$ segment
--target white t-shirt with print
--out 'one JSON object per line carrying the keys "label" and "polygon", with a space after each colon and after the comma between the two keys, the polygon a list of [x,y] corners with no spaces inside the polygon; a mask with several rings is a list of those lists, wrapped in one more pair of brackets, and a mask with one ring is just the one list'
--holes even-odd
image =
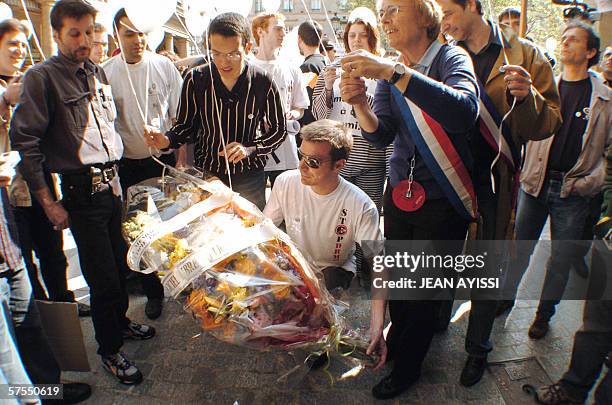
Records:
{"label": "white t-shirt with print", "polygon": [[[265,61],[252,57],[249,62],[253,65],[258,67],[268,73],[278,89],[282,99],[285,113],[293,109],[299,108],[306,109],[310,104],[310,102],[302,75],[299,69],[279,60]],[[293,169],[298,168],[297,146],[295,137],[299,131],[300,127],[298,122],[293,120],[288,120],[287,125],[287,130],[288,136],[274,153],[280,162],[278,164],[271,155],[269,157],[264,171],[271,171]]]}
{"label": "white t-shirt with print", "polygon": [[[122,138],[125,148],[124,157],[131,159],[142,159],[150,156],[149,149],[145,142],[143,135],[143,120],[138,105],[142,107],[142,114],[146,113],[147,124],[159,127],[162,133],[170,129],[176,116],[182,85],[181,75],[169,59],[146,50],[140,63],[132,64],[125,64],[120,55],[115,56],[102,65],[111,86],[118,115],[114,126]],[[128,70],[138,101],[136,101],[128,76]]]}
{"label": "white t-shirt with print", "polygon": [[370,240],[383,240],[379,225],[379,215],[374,203],[361,189],[340,177],[338,187],[331,193],[327,195],[316,194],[311,187],[301,183],[299,170],[290,170],[280,175],[276,180],[269,200],[264,210],[264,215],[272,220],[276,226],[285,221],[287,233],[305,255],[311,259],[314,268],[319,271],[327,267],[341,267],[353,273],[357,270],[354,255],[355,243]]}

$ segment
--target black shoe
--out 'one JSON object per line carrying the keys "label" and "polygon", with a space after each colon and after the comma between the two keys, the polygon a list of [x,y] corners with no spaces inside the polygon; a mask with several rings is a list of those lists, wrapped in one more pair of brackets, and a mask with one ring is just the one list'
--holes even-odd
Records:
{"label": "black shoe", "polygon": [[147,302],[145,309],[145,313],[148,318],[152,320],[159,318],[162,312],[163,304],[163,298],[150,298]]}
{"label": "black shoe", "polygon": [[496,311],[496,317],[498,317],[502,315],[513,308],[515,301],[513,300],[502,300],[498,302],[498,303]]}
{"label": "black shoe", "polygon": [[584,403],[584,400],[577,398],[572,398],[570,395],[563,387],[560,383],[556,383],[551,385],[540,387],[536,390],[535,395],[536,402],[540,404],[549,405],[579,405]]}
{"label": "black shoe", "polygon": [[91,309],[88,305],[80,303],[77,302],[78,316],[81,317],[86,317],[91,316]]}
{"label": "black shoe", "polygon": [[589,274],[589,269],[584,257],[578,259],[573,263],[573,267],[578,276],[584,279],[587,279]]}
{"label": "black shoe", "polygon": [[87,400],[91,395],[92,391],[91,386],[85,383],[63,383],[63,400],[59,403],[66,404],[75,404]]}
{"label": "black shoe", "polygon": [[540,339],[546,336],[549,329],[549,320],[541,317],[536,317],[529,329],[528,334],[531,339]]}
{"label": "black shoe", "polygon": [[310,370],[316,370],[321,368],[326,365],[329,361],[329,357],[328,357],[327,353],[324,353],[319,356],[313,359],[310,363]]}
{"label": "black shoe", "polygon": [[400,383],[395,382],[391,375],[389,375],[384,378],[376,385],[372,388],[372,394],[375,398],[380,399],[389,399],[395,397],[399,395],[405,391],[417,381],[419,377],[404,381],[400,385]]}
{"label": "black shoe", "polygon": [[130,321],[127,328],[123,332],[123,339],[138,340],[146,340],[151,338],[155,336],[156,331],[154,327]]}
{"label": "black shoe", "polygon": [[464,367],[461,374],[460,378],[460,382],[463,386],[468,387],[472,386],[479,382],[481,379],[487,366],[487,357],[477,357],[469,355],[467,359]]}
{"label": "black shoe", "polygon": [[121,383],[126,385],[137,384],[141,382],[143,378],[142,374],[139,370],[124,354],[119,352],[113,355],[105,356],[102,357],[102,362],[105,369],[116,377]]}

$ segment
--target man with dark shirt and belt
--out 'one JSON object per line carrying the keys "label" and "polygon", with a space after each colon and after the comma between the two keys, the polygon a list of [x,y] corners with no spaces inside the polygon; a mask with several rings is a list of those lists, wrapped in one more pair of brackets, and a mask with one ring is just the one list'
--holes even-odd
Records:
{"label": "man with dark shirt and belt", "polygon": [[283,103],[279,92],[268,75],[248,63],[247,57],[252,45],[250,41],[250,26],[245,18],[236,13],[225,13],[216,17],[209,26],[210,55],[213,63],[195,68],[188,73],[184,81],[175,125],[164,135],[151,128],[145,134],[148,144],[159,149],[176,148],[188,142],[195,142],[195,162],[196,166],[218,177],[227,184],[231,183],[233,190],[252,202],[262,210],[265,206],[265,180],[264,169],[268,155],[281,145],[286,135],[286,126]]}
{"label": "man with dark shirt and belt", "polygon": [[[51,25],[59,53],[41,64],[33,66],[24,76],[22,98],[14,113],[10,130],[12,146],[21,153],[21,172],[55,228],[59,230],[70,227],[77,245],[82,272],[90,288],[92,320],[103,366],[123,384],[136,384],[142,381],[142,373],[120,351],[124,339],[144,340],[155,336],[154,328],[131,321],[126,316],[128,300],[125,284],[127,246],[121,235],[121,191],[116,164],[123,154],[122,140],[113,128],[116,114],[111,91],[103,71],[88,60],[93,40],[95,9],[83,0],[59,0],[51,11]],[[63,197],[62,203],[54,199],[44,177],[45,170],[60,174]]]}
{"label": "man with dark shirt and belt", "polygon": [[[588,69],[598,62],[600,39],[591,27],[584,22],[574,21],[566,25],[562,35],[560,59],[563,65],[563,72],[558,84],[562,102],[561,109],[563,124],[552,138],[537,142],[529,142],[526,149],[517,216],[516,234],[518,240],[537,240],[549,215],[551,220],[551,255],[546,267],[546,275],[535,319],[529,330],[529,336],[533,339],[542,339],[549,331],[549,322],[564,291],[568,280],[570,267],[576,256],[576,247],[573,241],[580,240],[591,199],[601,191],[605,175],[605,152],[612,139],[610,129],[612,125],[612,94],[603,81],[602,77]],[[513,268],[510,274],[522,275],[528,266],[531,251],[519,255],[512,264]],[[521,278],[513,279],[517,287]]]}
{"label": "man with dark shirt and belt", "polygon": [[315,121],[312,111],[313,91],[319,75],[326,65],[325,59],[321,53],[321,39],[323,34],[321,26],[316,22],[303,22],[298,28],[298,46],[301,55],[305,57],[300,69],[305,76],[305,82],[307,86],[307,91],[310,102],[310,106],[305,110],[303,116],[299,121],[302,127]]}

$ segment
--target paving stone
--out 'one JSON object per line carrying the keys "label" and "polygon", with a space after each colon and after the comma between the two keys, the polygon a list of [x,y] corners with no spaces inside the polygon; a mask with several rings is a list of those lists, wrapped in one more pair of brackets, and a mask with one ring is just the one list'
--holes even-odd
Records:
{"label": "paving stone", "polygon": [[[151,322],[157,329],[158,336],[146,342],[126,342],[123,350],[136,362],[146,378],[139,386],[122,386],[102,368],[98,358],[90,320],[86,318],[81,320],[92,369],[92,373],[65,373],[64,377],[73,381],[82,381],[93,385],[91,404],[142,404],[146,405],[167,404],[251,404],[333,404],[442,404],[515,405],[505,403],[492,377],[487,372],[479,384],[468,389],[459,385],[458,380],[467,355],[464,348],[468,317],[467,313],[442,333],[436,335],[424,364],[422,376],[418,383],[396,399],[385,401],[375,401],[371,394],[372,387],[391,370],[388,366],[379,372],[365,371],[355,378],[331,383],[325,372],[300,369],[286,380],[280,381],[281,376],[302,363],[308,354],[302,351],[286,352],[262,352],[221,342],[210,335],[201,331],[197,320],[183,310],[181,305],[170,300],[166,304],[162,318]],[[538,303],[534,301],[520,301],[509,315],[496,320],[492,338],[495,350],[489,355],[489,362],[536,355],[551,378],[558,379],[567,367],[573,342],[573,334],[581,323],[582,304],[576,301],[562,302],[558,309],[550,335],[539,341],[530,340],[526,335]],[[359,326],[368,325],[369,307],[366,295],[357,288],[357,300],[348,314],[352,324]],[[136,320],[143,320],[146,299],[142,297],[131,297],[130,316]],[[337,378],[351,367],[334,357],[329,371]]]}

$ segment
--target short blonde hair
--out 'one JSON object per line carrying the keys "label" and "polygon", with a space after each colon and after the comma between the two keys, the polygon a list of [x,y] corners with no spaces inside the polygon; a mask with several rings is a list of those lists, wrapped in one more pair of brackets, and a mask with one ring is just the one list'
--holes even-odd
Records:
{"label": "short blonde hair", "polygon": [[275,18],[280,21],[284,21],[285,19],[284,15],[277,13],[272,13],[262,12],[253,18],[252,23],[251,30],[257,46],[259,46],[259,38],[257,32],[258,28],[262,28],[263,30],[267,30],[269,23],[270,19]]}
{"label": "short blonde hair", "polygon": [[[411,3],[421,23],[427,30],[427,37],[431,40],[437,39],[441,30],[441,24],[443,15],[440,5],[434,0],[410,0],[405,3]],[[379,10],[382,4],[382,0],[377,0],[376,5]]]}
{"label": "short blonde hair", "polygon": [[303,141],[318,142],[327,142],[332,146],[331,155],[332,161],[336,161],[348,158],[353,145],[353,138],[348,128],[343,124],[339,122],[327,119],[322,119],[309,124],[302,128],[300,134]]}
{"label": "short blonde hair", "polygon": [[417,13],[420,21],[427,30],[427,35],[430,40],[436,39],[440,33],[443,14],[440,5],[434,0],[413,0],[414,4],[414,8]]}

